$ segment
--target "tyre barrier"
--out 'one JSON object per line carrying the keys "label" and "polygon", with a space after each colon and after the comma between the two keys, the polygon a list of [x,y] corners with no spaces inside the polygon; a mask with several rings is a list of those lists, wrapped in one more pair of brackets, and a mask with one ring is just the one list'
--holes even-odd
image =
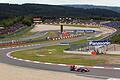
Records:
{"label": "tyre barrier", "polygon": [[16,46],[21,45],[25,45],[29,43],[37,42],[46,41],[48,39],[43,39],[41,40],[34,40],[22,41],[11,42],[5,43],[0,43],[0,47],[7,46]]}
{"label": "tyre barrier", "polygon": [[71,36],[59,37],[52,38],[40,40],[35,40],[23,41],[10,42],[6,43],[0,43],[0,46],[16,46],[25,44],[35,42],[45,41],[50,40],[54,40],[52,41],[58,40],[71,38],[80,37],[82,35],[73,35]]}
{"label": "tyre barrier", "polygon": [[74,38],[82,36],[80,35],[74,35],[70,36],[66,36],[62,37],[57,37],[46,39],[49,40],[54,40],[52,41],[56,40],[60,40],[63,39]]}
{"label": "tyre barrier", "polygon": [[28,44],[25,42],[16,42],[12,43],[6,43],[0,44],[0,46],[15,46],[19,45]]}

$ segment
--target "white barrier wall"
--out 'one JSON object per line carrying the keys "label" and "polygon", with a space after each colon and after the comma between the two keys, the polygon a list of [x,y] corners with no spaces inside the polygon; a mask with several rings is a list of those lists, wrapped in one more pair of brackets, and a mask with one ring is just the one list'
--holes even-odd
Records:
{"label": "white barrier wall", "polygon": [[106,51],[106,54],[115,54],[120,55],[120,51]]}
{"label": "white barrier wall", "polygon": [[92,55],[91,52],[87,52],[79,51],[68,51],[64,50],[64,53],[77,54],[83,54]]}

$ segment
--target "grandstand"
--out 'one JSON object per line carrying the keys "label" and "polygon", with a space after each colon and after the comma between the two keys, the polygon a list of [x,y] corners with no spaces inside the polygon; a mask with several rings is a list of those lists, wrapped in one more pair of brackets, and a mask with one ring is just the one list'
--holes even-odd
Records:
{"label": "grandstand", "polygon": [[6,27],[2,29],[0,29],[0,33],[1,35],[4,34],[9,34],[17,31],[17,30],[22,28],[26,26],[20,22],[18,23],[17,23],[13,25]]}
{"label": "grandstand", "polygon": [[112,27],[120,27],[120,21],[111,21],[107,23],[103,23],[102,25]]}
{"label": "grandstand", "polygon": [[40,19],[42,20],[41,24],[59,24],[63,23],[61,24],[73,25],[77,25],[90,26],[103,26],[101,25],[100,25],[100,21],[88,20],[82,20],[79,18],[63,17],[45,17],[44,19],[44,17]]}

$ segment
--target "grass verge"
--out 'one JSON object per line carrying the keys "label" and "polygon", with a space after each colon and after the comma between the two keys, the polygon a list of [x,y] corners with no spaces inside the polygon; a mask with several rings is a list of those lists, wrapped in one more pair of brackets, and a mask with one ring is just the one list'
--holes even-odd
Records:
{"label": "grass verge", "polygon": [[[99,64],[105,63],[106,61],[102,59],[91,59],[83,57],[83,55],[77,54],[67,54],[62,51],[65,49],[70,47],[68,46],[47,46],[49,47],[45,47],[36,49],[32,49],[20,51],[15,52],[11,54],[13,56],[19,58],[31,60],[36,61],[45,62],[56,63],[69,64],[73,64],[86,65],[91,66]],[[41,56],[42,55],[44,56]]]}

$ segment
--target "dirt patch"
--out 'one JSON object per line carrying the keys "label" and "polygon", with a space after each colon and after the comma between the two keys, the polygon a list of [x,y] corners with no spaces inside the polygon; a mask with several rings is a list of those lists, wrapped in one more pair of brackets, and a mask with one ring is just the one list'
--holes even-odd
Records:
{"label": "dirt patch", "polygon": [[0,75],[0,80],[97,80],[99,79],[84,77],[78,76],[75,74],[68,73],[58,72],[44,70],[40,70],[36,69],[38,70],[34,69],[26,68],[14,66],[4,64],[0,64],[0,72],[1,70]]}

